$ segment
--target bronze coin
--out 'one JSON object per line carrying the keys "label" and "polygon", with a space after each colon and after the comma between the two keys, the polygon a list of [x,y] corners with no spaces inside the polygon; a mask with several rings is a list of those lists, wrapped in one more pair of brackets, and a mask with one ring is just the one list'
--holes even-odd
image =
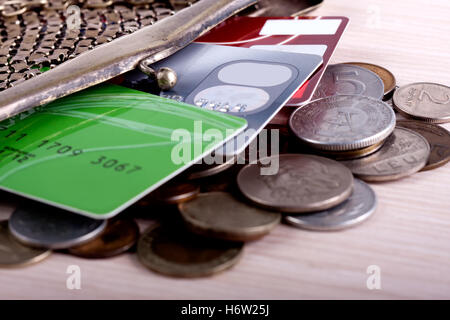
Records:
{"label": "bronze coin", "polygon": [[242,255],[243,243],[204,238],[191,233],[182,228],[174,226],[171,227],[159,225],[148,228],[142,235],[138,241],[137,250],[139,261],[146,267],[156,272],[175,277],[183,277],[185,278],[209,276],[225,270],[231,267],[237,263]]}
{"label": "bronze coin", "polygon": [[216,175],[203,180],[201,186],[201,192],[227,191],[233,191],[237,174],[241,166],[237,165],[226,171]]}
{"label": "bronze coin", "polygon": [[51,251],[47,249],[41,249],[28,247],[15,240],[11,234],[8,227],[8,221],[4,220],[5,221],[0,221],[0,267],[11,268],[16,267],[20,267],[36,263],[43,260],[48,257],[51,253]]}
{"label": "bronze coin", "polygon": [[412,130],[422,135],[429,143],[431,148],[431,152],[426,165],[422,170],[429,170],[437,168],[442,166],[450,161],[450,132],[444,128],[440,126],[435,124],[416,121],[401,120],[403,121],[397,121],[397,126],[404,127]]}
{"label": "bronze coin", "polygon": [[280,141],[279,145],[281,150],[283,147],[284,142],[289,140],[290,139],[294,138],[291,133],[289,127],[286,125],[271,124],[269,123],[264,129],[268,131],[268,136],[269,138],[271,134],[270,131],[273,130],[278,130],[278,133]]}
{"label": "bronze coin", "polygon": [[384,96],[388,95],[395,89],[396,85],[396,80],[394,75],[390,71],[383,67],[374,64],[362,62],[348,62],[344,64],[349,64],[354,65],[365,68],[373,72],[379,76],[383,82],[384,86]]}
{"label": "bronze coin", "polygon": [[87,243],[77,246],[68,249],[69,253],[78,256],[86,258],[106,258],[118,255],[130,249],[137,241],[139,234],[139,229],[135,221],[131,219],[119,219],[108,221],[106,228],[99,236]]}
{"label": "bronze coin", "polygon": [[180,204],[179,208],[182,217],[191,231],[201,235],[227,240],[236,241],[249,241],[258,239],[264,236],[274,229],[279,224],[281,217],[280,213],[265,210],[257,207],[251,206],[224,192],[210,192],[201,194],[194,200]]}
{"label": "bronze coin", "polygon": [[287,127],[289,123],[289,119],[291,115],[296,109],[295,107],[283,106],[280,110],[274,117],[270,120],[269,125],[279,125]]}
{"label": "bronze coin", "polygon": [[221,192],[229,191],[232,186],[234,180],[232,177],[226,178],[228,177],[224,177],[220,179],[214,178],[213,180],[209,180],[204,184],[202,184],[201,189],[202,192],[218,192],[223,191]]}
{"label": "bronze coin", "polygon": [[223,157],[219,157],[220,163],[208,164],[204,163],[200,164],[194,164],[182,174],[187,178],[185,179],[191,180],[208,177],[215,175],[222,172],[226,170],[234,165],[236,161],[236,157]]}
{"label": "bronze coin", "polygon": [[[246,197],[256,204],[269,209],[281,212],[290,212],[303,213],[328,209],[341,203],[349,197],[353,188],[353,176],[349,169],[338,162],[330,159],[313,155],[299,154],[284,154],[266,158],[257,163],[245,166],[238,174],[237,183],[240,190]],[[268,165],[276,170],[273,171],[266,170]]]}
{"label": "bronze coin", "polygon": [[166,220],[171,220],[179,218],[179,212],[178,208],[176,204],[167,204],[161,203],[150,202],[146,203],[138,203],[128,209],[121,214],[121,218],[132,218],[140,220],[150,221],[159,220],[159,221]]}
{"label": "bronze coin", "polygon": [[170,204],[176,204],[191,200],[197,196],[200,192],[200,188],[197,184],[175,181],[170,181],[155,190],[146,197],[148,201],[153,201],[161,203]]}
{"label": "bronze coin", "polygon": [[378,152],[372,154],[366,157],[352,160],[342,161],[354,174],[363,180],[376,182],[397,180],[420,171],[425,165],[429,157],[430,151],[430,145],[424,137],[413,131],[405,128],[397,127],[391,136],[386,141]]}

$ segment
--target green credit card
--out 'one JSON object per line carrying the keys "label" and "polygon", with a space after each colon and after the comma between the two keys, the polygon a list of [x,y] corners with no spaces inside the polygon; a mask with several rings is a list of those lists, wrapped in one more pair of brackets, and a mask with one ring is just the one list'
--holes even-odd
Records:
{"label": "green credit card", "polygon": [[0,188],[17,194],[97,219],[110,218],[176,175],[245,129],[247,123],[244,119],[200,108],[120,86],[106,84],[80,92],[0,123]]}

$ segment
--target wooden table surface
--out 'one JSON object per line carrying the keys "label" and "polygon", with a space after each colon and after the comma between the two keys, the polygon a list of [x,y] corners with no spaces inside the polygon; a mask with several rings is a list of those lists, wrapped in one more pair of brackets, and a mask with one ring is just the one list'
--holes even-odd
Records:
{"label": "wooden table surface", "polygon": [[[232,269],[216,276],[200,279],[173,279],[153,273],[142,266],[133,253],[106,260],[86,260],[62,254],[54,254],[42,263],[19,269],[0,269],[0,299],[29,298],[36,299],[94,299],[98,298],[125,299],[331,299],[350,298],[365,299],[450,298],[450,164],[432,171],[422,172],[399,181],[372,185],[379,199],[379,206],[372,218],[355,228],[337,232],[311,232],[280,225],[270,235],[259,241],[247,244],[242,261]],[[331,62],[364,61],[382,65],[394,73],[400,86],[411,82],[428,81],[450,85],[450,7],[447,1],[403,1],[381,0],[364,1],[344,0],[325,0],[324,5],[311,14],[316,15],[342,15],[350,17],[350,24]],[[66,286],[68,265],[78,265],[81,269],[81,290],[68,290]],[[369,290],[366,285],[367,276],[366,270],[369,265],[378,265],[381,271],[381,290]],[[0,218],[7,218],[15,207],[5,196],[0,205]]]}

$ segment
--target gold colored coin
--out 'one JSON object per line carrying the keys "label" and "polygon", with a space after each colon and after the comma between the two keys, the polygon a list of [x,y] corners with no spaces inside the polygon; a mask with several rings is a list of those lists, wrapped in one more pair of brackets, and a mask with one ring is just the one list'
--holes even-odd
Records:
{"label": "gold colored coin", "polygon": [[169,182],[160,187],[148,195],[145,199],[149,201],[153,201],[161,203],[170,204],[176,204],[191,200],[195,198],[200,192],[200,188],[198,185],[191,183],[187,183],[176,181],[169,181]]}
{"label": "gold colored coin", "polygon": [[13,238],[9,231],[8,225],[8,221],[0,221],[0,267],[18,267],[25,266],[31,264],[36,263],[45,259],[51,254],[51,250],[31,248],[23,245]]}
{"label": "gold colored coin", "polygon": [[431,148],[431,152],[428,161],[426,165],[421,171],[434,169],[440,167],[444,165],[450,161],[450,132],[444,128],[440,126],[435,124],[418,121],[411,121],[403,120],[401,121],[397,121],[397,126],[407,128],[412,130],[418,133],[424,137],[429,143]]}
{"label": "gold colored coin", "polygon": [[215,238],[234,241],[249,241],[261,238],[274,229],[279,223],[281,218],[281,214],[276,212],[264,210],[247,204],[224,192],[211,192],[202,194],[193,200],[179,205],[179,209],[183,218],[190,230],[198,234]]}
{"label": "gold colored coin", "polygon": [[364,148],[348,151],[328,151],[314,150],[315,153],[318,153],[324,156],[332,157],[336,160],[344,160],[355,159],[367,156],[379,150],[383,145],[384,141],[381,141],[371,146]]}
{"label": "gold colored coin", "polygon": [[355,65],[361,67],[362,67],[371,71],[378,75],[381,79],[384,85],[384,96],[386,96],[390,94],[395,89],[396,85],[396,80],[394,75],[390,71],[383,67],[374,64],[362,62],[348,62],[344,64],[348,64]]}
{"label": "gold colored coin", "polygon": [[201,186],[201,192],[211,192],[216,191],[231,192],[236,189],[235,186],[235,182],[237,174],[241,166],[237,165],[226,171],[213,176],[207,178],[202,181]]}
{"label": "gold colored coin", "polygon": [[195,164],[185,171],[183,174],[188,180],[192,180],[202,178],[213,176],[222,172],[232,167],[235,163],[236,159],[232,157],[225,159],[225,156],[223,160],[219,158],[221,163],[207,164],[204,163],[200,164]]}
{"label": "gold colored coin", "polygon": [[159,225],[151,227],[142,234],[138,242],[137,251],[140,262],[148,268],[156,272],[170,276],[188,278],[209,276],[225,270],[231,267],[237,263],[242,255],[243,243],[204,238],[191,233],[180,227],[174,226]]}

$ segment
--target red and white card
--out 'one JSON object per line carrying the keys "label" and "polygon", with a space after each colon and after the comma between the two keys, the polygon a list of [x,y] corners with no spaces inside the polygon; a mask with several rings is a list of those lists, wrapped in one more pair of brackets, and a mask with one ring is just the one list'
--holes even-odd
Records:
{"label": "red and white card", "polygon": [[225,21],[197,40],[197,42],[211,43],[223,45],[268,50],[315,54],[321,55],[324,63],[317,70],[295,94],[286,105],[291,106],[298,106],[307,103],[311,98],[340,39],[347,26],[349,18],[340,16],[332,16],[322,17],[297,17],[293,18],[277,17],[270,18],[266,17],[235,17]]}

